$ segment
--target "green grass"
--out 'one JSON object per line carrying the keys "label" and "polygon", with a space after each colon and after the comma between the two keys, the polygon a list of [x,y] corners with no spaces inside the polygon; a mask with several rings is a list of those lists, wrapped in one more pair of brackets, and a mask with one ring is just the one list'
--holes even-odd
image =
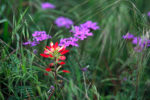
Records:
{"label": "green grass", "polygon": [[[49,91],[50,86],[55,84],[52,75],[44,76],[45,71],[44,68],[49,64],[50,60],[40,57],[40,53],[44,51],[45,46],[49,45],[50,41],[58,41],[62,38],[71,36],[68,29],[58,28],[54,23],[54,21],[57,17],[62,16],[68,17],[74,21],[75,25],[78,25],[88,20],[96,21],[101,28],[101,29],[94,32],[94,36],[79,42],[79,47],[67,48],[71,51],[67,56],[67,60],[64,68],[70,70],[71,74],[63,74],[58,78],[63,81],[64,88],[57,88],[52,96],[51,100],[149,100],[150,98],[149,92],[150,88],[150,65],[149,60],[150,55],[149,48],[140,53],[134,52],[133,47],[130,43],[122,39],[122,36],[128,32],[130,32],[137,36],[141,36],[149,34],[150,25],[150,21],[147,16],[147,12],[150,11],[149,5],[150,1],[146,0],[46,0],[56,5],[57,9],[44,11],[40,8],[40,4],[45,0],[2,0],[0,3],[0,100],[47,100],[49,96],[48,89]],[[44,30],[54,38],[42,42],[39,46],[33,47],[23,46],[22,43],[32,38],[32,33],[37,30]],[[80,67],[85,67],[89,65],[88,71],[84,73],[80,69]],[[32,52],[35,48],[39,51],[36,55]],[[122,79],[126,77],[126,82]]]}

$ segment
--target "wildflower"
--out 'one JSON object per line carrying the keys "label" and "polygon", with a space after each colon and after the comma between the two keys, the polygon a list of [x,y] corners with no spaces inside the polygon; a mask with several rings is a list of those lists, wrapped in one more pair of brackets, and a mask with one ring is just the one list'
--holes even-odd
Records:
{"label": "wildflower", "polygon": [[137,45],[134,47],[134,49],[136,52],[141,52],[144,48],[145,47],[149,47],[150,45],[150,40],[146,37],[133,37],[135,36],[129,33],[127,33],[127,34],[123,36],[123,38],[128,40],[132,40],[132,44],[133,44]]}
{"label": "wildflower", "polygon": [[148,17],[150,17],[150,10],[147,14]]}
{"label": "wildflower", "polygon": [[36,48],[35,50],[34,48],[33,53],[36,54],[37,52]]}
{"label": "wildflower", "polygon": [[61,60],[65,60],[67,58],[64,56],[60,56],[59,59]]}
{"label": "wildflower", "polygon": [[51,36],[47,35],[45,31],[36,31],[31,35],[33,36],[35,41],[41,41],[51,38]]}
{"label": "wildflower", "polygon": [[91,33],[89,29],[82,27],[76,26],[75,25],[74,30],[71,31],[74,33],[74,37],[78,39],[83,40],[86,38],[88,37],[86,36],[92,36],[94,34],[92,33]]}
{"label": "wildflower", "polygon": [[55,9],[56,7],[56,6],[50,3],[46,2],[41,4],[42,9],[45,9],[43,10],[48,9]]}
{"label": "wildflower", "polygon": [[70,38],[65,38],[60,40],[60,42],[59,46],[63,46],[64,45],[66,47],[70,46],[74,46],[78,47],[79,45],[77,43],[78,39],[74,37],[68,37]]}
{"label": "wildflower", "polygon": [[62,17],[58,17],[55,21],[55,24],[59,27],[63,27],[67,28],[67,29],[71,27],[71,25],[75,24],[73,22],[73,21],[68,18],[61,16]]}
{"label": "wildflower", "polygon": [[62,70],[62,72],[66,73],[70,73],[70,71],[66,70]]}
{"label": "wildflower", "polygon": [[134,39],[134,35],[133,35],[129,33],[125,34],[127,35],[123,35],[123,38],[129,40],[130,40]]}
{"label": "wildflower", "polygon": [[100,28],[99,25],[98,27],[96,22],[88,21],[84,23],[79,25],[80,26],[74,26],[74,30],[73,28],[70,32],[74,33],[74,35],[73,33],[74,37],[80,40],[83,40],[89,36],[93,36],[93,32],[92,34],[91,29],[94,30],[96,30]]}
{"label": "wildflower", "polygon": [[44,49],[44,54],[39,54],[42,56],[46,58],[50,58],[48,57],[52,58],[56,58],[57,61],[60,57],[69,52],[69,50],[66,50],[64,46],[60,46],[62,47],[58,46],[58,42],[57,41],[54,45],[51,41],[50,46],[46,46],[45,51]]}
{"label": "wildflower", "polygon": [[65,62],[61,62],[57,64],[64,65],[65,63]]}
{"label": "wildflower", "polygon": [[36,31],[32,34],[33,38],[33,41],[28,41],[22,44],[25,45],[30,45],[32,47],[37,45],[42,41],[47,40],[45,39],[50,39],[52,37],[49,35],[47,35],[45,31]]}
{"label": "wildflower", "polygon": [[83,27],[89,29],[96,30],[100,28],[99,25],[98,27],[96,22],[88,21],[86,21],[86,22],[80,25],[80,27]]}
{"label": "wildflower", "polygon": [[51,70],[51,68],[46,68],[45,70],[48,72],[52,71]]}
{"label": "wildflower", "polygon": [[81,67],[81,71],[85,72],[89,69],[86,67],[82,68]]}

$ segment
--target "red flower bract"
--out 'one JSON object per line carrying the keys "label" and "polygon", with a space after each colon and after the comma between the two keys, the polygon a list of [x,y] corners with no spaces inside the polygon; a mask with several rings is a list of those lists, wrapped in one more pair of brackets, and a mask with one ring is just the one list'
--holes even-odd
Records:
{"label": "red flower bract", "polygon": [[69,50],[65,50],[60,53],[63,55],[69,52]]}
{"label": "red flower bract", "polygon": [[57,64],[64,65],[65,63],[65,62],[61,62]]}
{"label": "red flower bract", "polygon": [[46,68],[45,70],[48,72],[52,71],[51,70],[51,68]]}
{"label": "red flower bract", "polygon": [[41,56],[46,58],[50,57],[54,57],[50,54],[48,55],[44,54],[40,54]]}
{"label": "red flower bract", "polygon": [[44,49],[44,54],[39,54],[42,56],[46,58],[51,57],[57,58],[64,55],[65,54],[69,52],[69,50],[66,50],[65,46],[60,46],[62,47],[58,46],[58,42],[57,41],[54,45],[51,41],[50,46],[46,46],[45,51]]}
{"label": "red flower bract", "polygon": [[62,70],[62,72],[66,73],[70,73],[70,71],[66,70]]}
{"label": "red flower bract", "polygon": [[65,60],[67,58],[64,56],[60,56],[59,59],[61,60]]}

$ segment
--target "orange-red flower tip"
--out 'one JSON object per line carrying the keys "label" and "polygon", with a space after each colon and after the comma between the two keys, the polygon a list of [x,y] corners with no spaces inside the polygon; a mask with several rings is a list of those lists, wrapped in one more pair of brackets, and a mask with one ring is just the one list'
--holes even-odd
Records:
{"label": "orange-red flower tip", "polygon": [[66,70],[62,70],[62,72],[66,73],[70,73],[70,71]]}
{"label": "orange-red flower tip", "polygon": [[65,50],[60,53],[63,55],[69,52],[69,50]]}
{"label": "orange-red flower tip", "polygon": [[50,57],[54,57],[50,54],[46,55],[48,54],[40,54],[41,56],[46,58]]}
{"label": "orange-red flower tip", "polygon": [[46,68],[45,70],[48,72],[52,71],[51,70],[51,68]]}
{"label": "orange-red flower tip", "polygon": [[65,63],[65,62],[61,62],[57,64],[64,65]]}
{"label": "orange-red flower tip", "polygon": [[60,56],[59,59],[61,60],[65,60],[67,58],[64,56]]}

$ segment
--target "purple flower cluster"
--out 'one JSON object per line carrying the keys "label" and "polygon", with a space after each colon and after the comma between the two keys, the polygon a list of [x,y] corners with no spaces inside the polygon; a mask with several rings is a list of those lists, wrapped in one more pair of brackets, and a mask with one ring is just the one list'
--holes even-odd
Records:
{"label": "purple flower cluster", "polygon": [[55,21],[55,24],[59,27],[64,27],[68,29],[74,24],[73,21],[68,18],[61,16],[62,17],[58,17]]}
{"label": "purple flower cluster", "polygon": [[150,40],[149,39],[145,37],[143,38],[139,37],[135,37],[135,36],[129,33],[128,33],[122,37],[127,40],[131,40],[133,45],[134,43],[136,46],[135,45],[134,50],[137,52],[141,52],[144,48],[145,47],[149,47],[150,45]]}
{"label": "purple flower cluster", "polygon": [[72,32],[74,37],[66,38],[60,40],[60,45],[59,43],[60,46],[65,45],[66,47],[72,45],[70,46],[74,46],[78,47],[77,41],[79,40],[83,40],[89,36],[93,36],[93,32],[92,34],[91,30],[96,30],[100,28],[97,24],[96,22],[88,21],[84,23],[79,25],[80,26],[74,26],[74,30],[73,28],[70,32]]}
{"label": "purple flower cluster", "polygon": [[147,14],[148,17],[150,17],[150,10]]}
{"label": "purple flower cluster", "polygon": [[59,46],[63,46],[67,47],[71,45],[71,46],[75,46],[78,47],[77,40],[78,42],[78,39],[74,37],[68,37],[70,38],[65,38],[60,40],[60,42]]}
{"label": "purple flower cluster", "polygon": [[56,8],[55,5],[54,5],[50,3],[46,2],[41,4],[42,9],[45,9],[43,10],[48,9],[55,9]]}
{"label": "purple flower cluster", "polygon": [[22,44],[25,45],[29,45],[32,46],[30,47],[35,46],[40,43],[40,42],[51,38],[51,36],[47,35],[45,31],[35,31],[32,35],[33,37],[33,41],[28,41]]}

